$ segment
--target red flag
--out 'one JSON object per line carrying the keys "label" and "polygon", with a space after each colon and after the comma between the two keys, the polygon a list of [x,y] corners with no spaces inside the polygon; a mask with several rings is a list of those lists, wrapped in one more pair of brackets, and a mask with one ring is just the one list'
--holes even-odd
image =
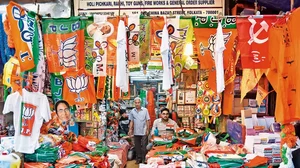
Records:
{"label": "red flag", "polygon": [[251,16],[247,18],[237,18],[237,26],[239,42],[239,46],[241,53],[241,60],[242,68],[261,69],[266,69],[270,67],[270,62],[268,56],[268,46],[269,32],[268,34],[269,29],[277,20],[276,16],[263,16],[260,18],[255,18]]}

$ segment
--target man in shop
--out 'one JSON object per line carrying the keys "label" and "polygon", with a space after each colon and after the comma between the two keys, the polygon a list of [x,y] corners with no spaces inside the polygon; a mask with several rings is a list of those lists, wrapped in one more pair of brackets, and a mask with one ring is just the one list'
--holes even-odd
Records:
{"label": "man in shop", "polygon": [[[173,133],[179,128],[177,123],[169,117],[170,117],[170,112],[168,108],[163,108],[159,111],[161,111],[161,118],[156,119],[153,124],[151,132],[151,136],[153,136],[153,135],[162,137],[162,135],[167,135],[169,131],[170,132],[172,131]],[[147,148],[148,152],[153,147],[153,143],[149,143],[146,148]],[[156,134],[158,135],[155,135]]]}
{"label": "man in shop", "polygon": [[134,141],[136,153],[136,164],[143,163],[145,163],[146,149],[146,148],[148,141],[148,136],[150,128],[149,129],[150,121],[150,117],[147,109],[143,107],[141,107],[141,98],[137,97],[134,100],[135,106],[136,107],[130,111],[129,118],[130,122],[129,129],[129,136],[134,135]]}

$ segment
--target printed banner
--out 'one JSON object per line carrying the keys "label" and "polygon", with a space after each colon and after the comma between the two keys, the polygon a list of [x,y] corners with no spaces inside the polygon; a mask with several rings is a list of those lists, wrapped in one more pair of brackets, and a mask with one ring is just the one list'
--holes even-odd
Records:
{"label": "printed banner", "polygon": [[80,17],[71,17],[67,19],[66,18],[50,19],[43,19],[43,29],[45,49],[48,64],[49,72],[52,73],[70,71],[74,71],[78,70],[84,66],[85,62],[84,55],[85,57],[84,48],[84,25]]}
{"label": "printed banner", "polygon": [[[176,43],[172,42],[171,43],[171,50],[173,51],[174,63],[175,74],[174,75],[175,78],[179,76],[181,72],[185,65],[186,55],[185,57],[183,52],[186,45],[187,44],[192,43],[192,41],[194,36],[194,32],[193,28],[192,21],[191,19],[180,19],[179,22],[179,29],[176,31],[179,31],[179,37],[176,41]],[[172,35],[169,36],[172,38]],[[172,31],[168,33],[170,34]],[[171,27],[170,31],[172,29]]]}
{"label": "printed banner", "polygon": [[35,24],[36,22],[34,17],[29,16],[25,10],[18,4],[12,1],[10,1],[10,2],[7,6],[7,15],[11,30],[15,48],[16,52],[16,56],[18,59],[20,64],[21,72],[25,71],[30,70],[35,67],[34,57],[32,51],[32,46],[35,35]]}
{"label": "printed banner", "polygon": [[255,18],[251,16],[247,18],[237,18],[237,26],[239,42],[238,44],[241,52],[241,62],[242,68],[263,69],[270,68],[270,62],[268,57],[269,53],[268,54],[269,42],[268,43],[269,35],[269,27],[273,25],[277,21],[277,16],[264,16],[260,18]]}
{"label": "printed banner", "polygon": [[116,58],[117,44],[117,40],[116,42],[117,37],[117,33],[118,25],[120,19],[119,17],[115,17],[113,18],[108,18],[107,20],[112,26],[112,31],[111,29],[112,34],[108,37],[107,38],[108,45],[107,56],[107,65],[115,65],[116,63]]}
{"label": "printed banner", "polygon": [[139,49],[140,57],[140,63],[143,64],[147,64],[150,58],[150,25],[150,19],[146,19],[140,18],[140,30],[139,39],[140,45]]}
{"label": "printed banner", "polygon": [[38,57],[38,62],[36,68],[36,72],[33,73],[33,84],[34,90],[35,90],[42,93],[44,92],[45,76],[45,71],[46,67],[45,63],[44,52],[43,40],[41,27],[40,23],[37,23],[38,41],[38,46],[33,45],[35,46],[34,47],[38,48],[39,54],[38,52],[37,59]]}
{"label": "printed banner", "polygon": [[151,19],[150,26],[150,50],[151,56],[149,57],[155,57],[160,56],[160,49],[162,33],[163,28],[165,24],[165,22],[164,17],[154,17]]}
{"label": "printed banner", "polygon": [[63,83],[64,81],[63,76],[54,74],[50,74],[51,78],[50,77],[51,87],[51,91],[53,103],[55,104],[57,101],[62,100],[63,94]]}
{"label": "printed banner", "polygon": [[[197,56],[200,61],[200,68],[203,69],[210,69],[215,66],[214,59],[214,51],[216,36],[216,30],[218,22],[217,17],[208,16],[206,17],[194,17],[192,18],[193,22],[195,37],[196,38],[194,44],[194,52],[195,56]],[[231,59],[231,53],[234,43],[235,38],[237,34],[236,27],[235,18],[233,17],[227,17],[222,19],[223,33],[226,48],[223,53],[224,59],[224,67],[228,67],[229,63]]]}
{"label": "printed banner", "polygon": [[108,22],[107,21],[107,16],[103,16],[95,15],[94,18],[94,22],[87,26],[87,31],[88,35],[94,39],[93,43],[93,47],[92,54],[95,58],[95,62],[93,64],[93,75],[96,77],[102,76],[106,76],[107,58],[107,46],[108,48],[107,38],[113,33],[114,29],[113,30],[113,25]]}
{"label": "printed banner", "polygon": [[85,58],[85,67],[88,72],[93,73],[93,63],[95,62],[96,56],[95,58],[92,54],[94,47],[94,39],[89,35],[87,31],[87,27],[93,23],[93,17],[88,17],[88,19],[85,19],[82,21],[85,26],[84,31],[85,40],[84,44]]}
{"label": "printed banner", "polygon": [[95,87],[94,83],[94,79],[93,75],[88,72],[83,68],[78,71],[70,72],[70,71],[66,73],[63,75],[64,79],[63,92],[63,99],[67,101],[70,105],[81,104],[91,104],[96,103]]}
{"label": "printed banner", "polygon": [[139,38],[140,22],[139,15],[130,15],[128,18],[128,32],[129,30],[128,36],[129,54],[129,61],[132,62],[139,62]]}

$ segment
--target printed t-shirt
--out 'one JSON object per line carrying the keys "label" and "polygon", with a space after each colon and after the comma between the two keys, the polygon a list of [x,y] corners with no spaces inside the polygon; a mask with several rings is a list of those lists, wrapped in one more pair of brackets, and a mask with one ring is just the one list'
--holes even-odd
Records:
{"label": "printed t-shirt", "polygon": [[42,125],[44,119],[47,123],[51,118],[51,113],[49,103],[46,95],[38,92],[28,92],[25,88],[22,91],[22,96],[17,92],[13,93],[8,96],[3,109],[3,114],[6,114],[10,112],[14,112],[13,122],[14,120],[15,136],[15,142],[14,150],[18,152],[30,154],[34,153],[35,149],[39,148],[38,140],[40,133],[40,129]]}

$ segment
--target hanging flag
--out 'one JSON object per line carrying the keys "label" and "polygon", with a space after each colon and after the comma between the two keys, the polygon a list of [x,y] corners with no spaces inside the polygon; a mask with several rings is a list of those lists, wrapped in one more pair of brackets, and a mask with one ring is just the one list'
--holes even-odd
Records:
{"label": "hanging flag", "polygon": [[37,22],[38,41],[38,46],[35,47],[37,47],[39,52],[37,56],[38,60],[37,67],[36,65],[36,70],[33,74],[33,84],[34,90],[38,90],[37,91],[42,93],[44,92],[45,78],[45,70],[46,68],[44,56],[44,49],[42,36],[42,32],[40,23]]}
{"label": "hanging flag", "polygon": [[69,18],[43,19],[43,29],[45,50],[49,71],[51,73],[71,71],[75,71],[80,69],[80,68],[84,67],[85,63],[84,42],[84,25],[79,17],[71,17]]}
{"label": "hanging flag", "polygon": [[71,71],[66,72],[63,76],[64,77],[63,94],[63,99],[67,101],[70,105],[81,104],[91,104],[96,103],[96,97],[95,92],[94,79],[93,75],[88,72],[83,68],[79,70],[71,72]]}
{"label": "hanging flag", "polygon": [[242,75],[242,79],[240,83],[241,97],[241,102],[242,102],[247,93],[253,89],[254,89],[257,84],[262,76],[265,72],[267,70],[253,69],[243,69]]}
{"label": "hanging flag", "polygon": [[162,38],[161,42],[162,42],[160,49],[161,57],[162,55],[163,69],[163,78],[162,89],[164,90],[168,90],[170,89],[172,84],[173,84],[172,69],[171,63],[172,57],[170,50],[169,35],[167,27],[167,23],[166,23],[163,29],[162,34]]}
{"label": "hanging flag", "polygon": [[179,76],[185,65],[186,55],[185,57],[183,52],[185,45],[192,42],[194,35],[193,27],[191,19],[180,19],[179,22],[179,29],[177,29],[178,33],[179,33],[179,37],[176,42],[177,43],[172,42],[174,43],[171,42],[171,49],[172,51],[174,47],[174,56],[173,54],[174,60],[174,68],[175,72],[174,76],[175,78]]}
{"label": "hanging flag", "polygon": [[88,72],[93,73],[93,63],[95,62],[96,58],[96,56],[91,53],[93,53],[94,45],[94,41],[93,37],[90,36],[87,30],[87,27],[92,24],[93,24],[94,21],[93,17],[87,17],[89,18],[85,19],[82,21],[85,26],[84,31],[85,40],[84,42],[85,60],[85,67]]}
{"label": "hanging flag", "polygon": [[241,62],[242,68],[263,69],[270,68],[270,62],[268,56],[269,55],[268,50],[269,40],[268,42],[269,36],[269,29],[277,20],[277,16],[273,15],[274,16],[262,16],[260,17],[250,16],[247,18],[243,18],[237,17],[237,29],[239,36],[238,35],[239,41],[239,46],[241,53]]}
{"label": "hanging flag", "polygon": [[129,50],[128,54],[129,60],[128,64],[129,66],[129,71],[132,72],[136,71],[140,71],[139,54],[139,47],[140,45],[139,38],[140,22],[139,15],[129,15],[128,20],[128,36],[127,34]]}
{"label": "hanging flag", "polygon": [[6,87],[10,87],[11,85],[11,79],[12,75],[20,75],[20,65],[18,59],[14,58],[16,57],[12,57],[8,60],[9,61],[5,63],[3,71],[3,85],[8,86]]}
{"label": "hanging flag", "polygon": [[29,16],[27,12],[18,4],[12,1],[10,1],[10,2],[7,6],[7,14],[8,20],[11,30],[12,36],[14,41],[14,45],[16,50],[16,58],[19,60],[20,64],[21,72],[25,71],[30,70],[35,67],[34,57],[32,51],[32,46],[35,35],[35,25],[36,21],[34,17]]}
{"label": "hanging flag", "polygon": [[87,27],[87,33],[94,39],[93,46],[92,54],[95,58],[95,62],[93,64],[93,75],[96,77],[102,76],[106,76],[107,58],[107,52],[108,44],[107,39],[114,31],[114,27],[111,23],[107,21],[107,16],[94,15],[94,23],[92,23],[88,26]]}
{"label": "hanging flag", "polygon": [[[194,47],[194,52],[195,56],[197,56],[200,61],[200,68],[203,69],[210,69],[215,66],[214,59],[214,52],[216,41],[216,30],[218,23],[218,18],[215,16],[197,16],[192,18],[194,29],[195,36]],[[225,49],[223,54],[224,58],[224,67],[228,67],[229,62],[231,55],[231,48],[232,50],[234,44],[234,40],[237,34],[236,27],[235,17],[224,17],[221,21],[222,26],[223,30],[223,35],[226,49]]]}
{"label": "hanging flag", "polygon": [[155,57],[160,56],[160,49],[162,33],[163,28],[165,24],[164,17],[158,16],[152,18],[150,24],[150,53],[151,53],[150,57]]}
{"label": "hanging flag", "polygon": [[50,80],[51,84],[51,92],[53,103],[55,104],[57,101],[62,100],[63,96],[63,86],[64,80],[62,75],[52,74],[54,73],[50,74],[51,76]]}
{"label": "hanging flag", "polygon": [[236,37],[234,41],[234,44],[232,49],[231,52],[228,63],[228,66],[226,67],[225,68],[224,76],[225,80],[225,86],[233,82],[236,76],[236,65],[239,59],[240,55],[240,51],[238,50],[237,49],[238,38]]}
{"label": "hanging flag", "polygon": [[257,91],[256,98],[257,104],[259,107],[267,95],[271,92],[273,91],[271,91],[269,92],[264,89],[264,88],[259,85],[257,87]]}
{"label": "hanging flag", "polygon": [[139,41],[140,45],[139,47],[140,59],[140,63],[143,64],[147,64],[150,58],[150,25],[150,21],[152,20],[145,18],[145,19],[141,16],[140,20],[140,24]]}

